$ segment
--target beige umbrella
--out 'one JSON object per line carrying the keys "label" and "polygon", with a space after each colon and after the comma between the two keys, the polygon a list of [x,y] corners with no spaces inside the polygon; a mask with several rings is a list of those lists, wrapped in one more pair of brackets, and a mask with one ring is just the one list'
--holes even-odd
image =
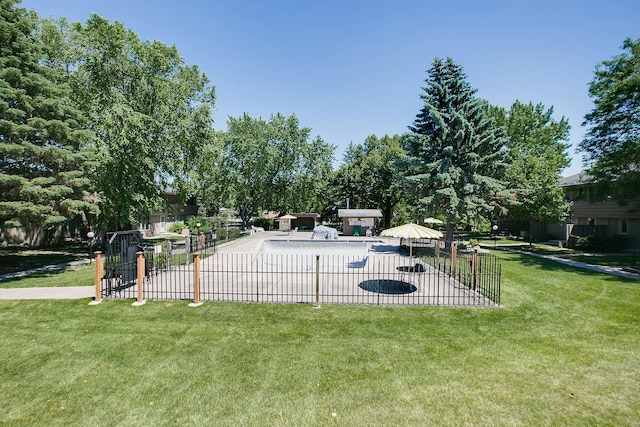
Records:
{"label": "beige umbrella", "polygon": [[281,220],[284,220],[288,225],[288,229],[290,232],[291,228],[291,220],[293,219],[297,219],[297,217],[289,214],[287,214],[278,218]]}
{"label": "beige umbrella", "polygon": [[384,236],[409,239],[410,247],[410,256],[412,256],[412,240],[420,238],[439,239],[443,238],[443,234],[439,231],[413,223],[403,225],[384,230],[379,235]]}

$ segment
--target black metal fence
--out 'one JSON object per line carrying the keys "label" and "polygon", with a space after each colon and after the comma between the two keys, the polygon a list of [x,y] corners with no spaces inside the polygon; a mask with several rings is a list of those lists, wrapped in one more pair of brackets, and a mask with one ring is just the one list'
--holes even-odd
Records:
{"label": "black metal fence", "polygon": [[[439,250],[434,254],[417,257],[402,256],[396,253],[380,253],[370,252],[363,256],[280,254],[226,254],[215,252],[215,245],[203,246],[196,252],[168,243],[139,253],[145,264],[142,286],[138,286],[139,280],[123,273],[120,277],[105,274],[100,284],[102,297],[130,299],[214,301],[332,304],[420,305],[471,306],[496,306],[500,304],[500,264],[495,256],[474,251],[468,253]],[[105,272],[118,270],[110,266],[108,256],[105,260]]]}

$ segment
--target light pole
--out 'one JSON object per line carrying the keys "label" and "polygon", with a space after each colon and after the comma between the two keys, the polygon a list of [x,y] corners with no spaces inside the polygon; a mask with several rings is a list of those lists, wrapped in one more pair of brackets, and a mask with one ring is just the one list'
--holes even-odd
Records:
{"label": "light pole", "polygon": [[92,254],[91,253],[93,242],[94,236],[95,238],[95,234],[93,231],[89,231],[88,233],[87,231],[87,237],[89,240],[89,255],[90,265],[91,263],[91,258]]}
{"label": "light pole", "polygon": [[492,227],[493,234],[494,240],[494,250],[496,247],[497,237],[498,225],[496,224],[495,223]]}

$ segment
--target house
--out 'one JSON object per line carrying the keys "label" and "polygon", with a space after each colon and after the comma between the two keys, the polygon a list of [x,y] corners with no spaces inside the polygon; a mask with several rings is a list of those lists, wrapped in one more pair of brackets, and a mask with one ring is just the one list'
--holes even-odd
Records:
{"label": "house", "polygon": [[374,236],[378,219],[383,216],[380,210],[376,209],[338,209],[338,217],[342,218],[343,226],[343,235],[354,236],[361,236],[370,234]]}
{"label": "house", "polygon": [[192,216],[196,216],[198,211],[198,206],[195,196],[189,198],[185,204],[180,203],[176,194],[169,192],[165,194],[166,201],[164,209],[160,211],[155,211],[150,213],[148,223],[140,225],[140,230],[144,232],[145,237],[150,237],[157,236],[163,233],[168,232],[169,228],[173,223],[180,222],[186,223]]}
{"label": "house", "polygon": [[590,188],[589,177],[584,172],[561,179],[560,186],[564,189],[566,199],[572,203],[570,214],[567,219],[566,230],[567,243],[571,248],[573,236],[583,236],[592,235],[604,238],[619,236],[627,240],[632,248],[640,249],[640,213],[631,211],[630,206],[621,206],[614,200],[599,201],[590,197]]}
{"label": "house", "polygon": [[318,219],[320,215],[317,213],[292,213],[291,216],[296,218],[287,219],[289,218],[282,218],[278,219],[278,228],[281,230],[297,229],[299,231],[312,231],[315,227]]}

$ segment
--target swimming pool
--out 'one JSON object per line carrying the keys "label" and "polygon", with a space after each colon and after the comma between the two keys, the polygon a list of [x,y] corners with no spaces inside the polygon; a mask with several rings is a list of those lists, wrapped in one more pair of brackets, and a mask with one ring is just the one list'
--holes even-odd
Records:
{"label": "swimming pool", "polygon": [[366,262],[370,248],[373,242],[369,241],[327,240],[265,240],[262,244],[256,258],[257,263],[261,263],[283,265],[292,265],[309,264],[317,255],[321,256],[325,264],[330,264],[347,263],[351,265],[363,266]]}
{"label": "swimming pool", "polygon": [[370,243],[363,241],[335,240],[266,240],[261,244],[260,252],[267,254],[285,254],[308,255],[366,255],[370,247]]}

